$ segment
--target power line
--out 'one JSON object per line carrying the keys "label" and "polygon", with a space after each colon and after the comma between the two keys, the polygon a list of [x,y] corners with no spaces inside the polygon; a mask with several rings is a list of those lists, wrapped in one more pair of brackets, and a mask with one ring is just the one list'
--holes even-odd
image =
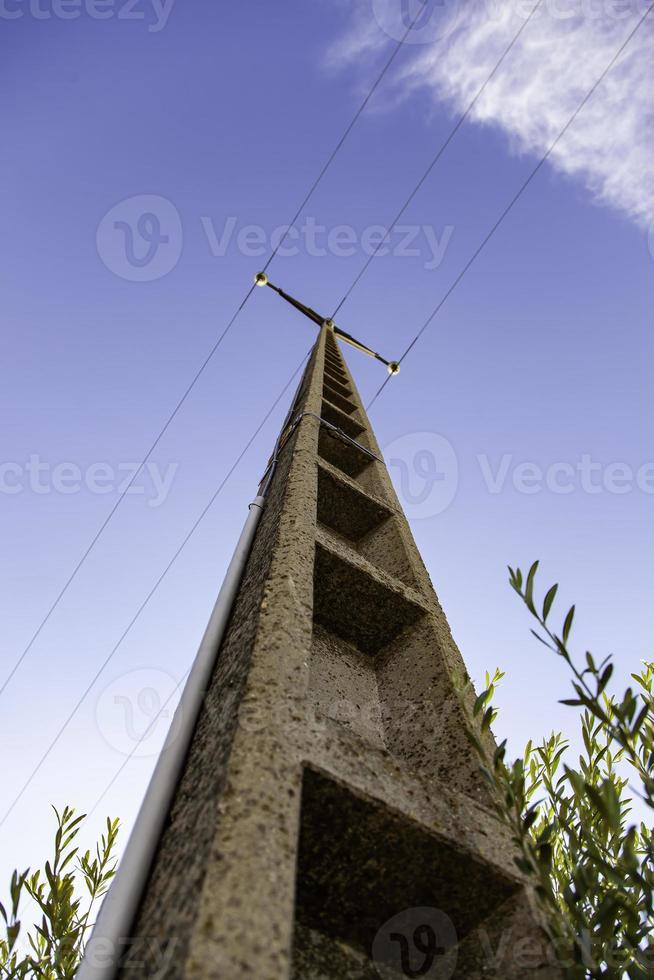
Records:
{"label": "power line", "polygon": [[183,690],[184,685],[191,671],[191,667],[189,667],[182,676],[173,690],[166,699],[150,722],[138,738],[136,742],[111,779],[106,785],[89,812],[86,815],[86,820],[90,818],[96,810],[106,795],[122,773],[133,757],[136,751],[144,740],[150,733],[165,710],[176,695]]}
{"label": "power line", "polygon": [[[153,729],[157,722],[173,699],[183,688],[193,665],[189,666],[150,722],[142,732],[125,758],[108,783],[107,783],[91,808],[83,817],[82,824],[91,818],[105,797],[134,756],[138,748]],[[28,896],[27,908],[21,906],[23,920],[27,911],[32,905],[36,906],[36,902],[32,897]]]}
{"label": "power line", "polygon": [[312,347],[303,358],[270,407],[231,467],[196,519],[162,572],[132,618],[115,645],[98,669],[61,726],[0,821],[0,826],[3,825],[60,739],[98,679],[128,635],[133,627],[204,518],[252,444],[290,386],[311,353]]}
{"label": "power line", "polygon": [[[552,153],[558,144],[620,57],[637,32],[654,8],[653,2],[645,12],[620,46],[596,81],[533,169],[480,243],[439,302],[425,321],[399,359],[400,365],[410,352],[446,302],[500,226]],[[370,409],[385,388],[390,378],[386,378],[366,407]]]}
{"label": "power line", "polygon": [[290,229],[295,223],[333,161],[379,85],[390,68],[395,58],[415,24],[422,11],[419,9],[382,69],[358,110],[317,177],[276,246],[262,271],[266,271],[287,237]]}
{"label": "power line", "polygon": [[[403,215],[457,133],[470,114],[491,81],[522,34],[544,1],[539,0],[524,21],[479,89],[463,113],[452,128],[425,171],[388,227],[392,229]],[[364,275],[386,240],[385,235],[369,256],[338,304],[332,315],[333,320],[356,286]]]}
{"label": "power line", "polygon": [[[255,288],[251,286],[225,328],[212,347],[144,456],[136,470],[86,548],[8,675],[0,687],[0,696],[4,692],[56,609],[126,496],[212,359],[218,349],[249,300]],[[317,188],[380,84],[390,68],[420,14],[419,10],[376,78],[372,86],[320,171],[266,263],[264,271],[269,267],[297,219]]]}
{"label": "power line", "polygon": [[[604,79],[654,8],[654,1],[639,20],[555,139],[496,221],[440,301],[417,333],[400,358],[400,362],[405,359],[461,280],[517,202]],[[212,496],[151,590],[117,643],[79,699],[72,711],[0,822],[4,823],[26,790],[90,691],[93,685],[107,665],[133,626],[204,517],[265,423],[306,360],[308,353],[302,360],[280,394],[275,401],[216,491]],[[367,407],[371,407],[380,395],[388,382],[388,377],[380,387]],[[515,42],[517,36],[499,61],[501,62]],[[252,291],[252,287],[241,307],[244,305]],[[382,76],[390,66],[388,62],[383,71]],[[497,69],[497,65],[489,79]],[[524,29],[524,24],[518,34]],[[470,112],[470,106],[465,115]],[[125,762],[119,772],[124,768]],[[112,782],[117,778],[118,772]],[[270,259],[265,268],[270,264]]]}
{"label": "power line", "polygon": [[177,415],[179,411],[246,303],[255,287],[252,286],[232,317],[227,326],[213,346],[204,361],[172,411],[164,425],[154,440],[128,483],[121,492],[118,498],[75,566],[49,609],[0,688],[0,696],[9,684],[62,599],[122,502],[155,449]]}
{"label": "power line", "polygon": [[[179,411],[225,337],[252,294],[255,287],[251,286],[227,326],[210,351],[140,463],[127,485],[95,534],[9,674],[0,688],[0,696],[10,682],[75,578],[135,481]],[[285,232],[278,242],[263,268],[264,273],[269,267],[288,235],[289,231],[310,199],[376,90],[388,71],[420,14],[420,10],[396,46],[340,139],[302,201]],[[390,225],[394,226],[400,219],[490,82],[542,2],[538,1],[467,108],[455,125]],[[384,242],[380,242],[369,257],[337,306],[333,316],[339,311],[368,268]]]}

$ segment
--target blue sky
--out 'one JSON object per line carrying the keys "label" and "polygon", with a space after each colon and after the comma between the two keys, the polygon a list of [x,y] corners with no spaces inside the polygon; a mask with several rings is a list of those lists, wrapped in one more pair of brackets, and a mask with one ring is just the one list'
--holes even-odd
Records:
{"label": "blue sky", "polygon": [[[3,677],[19,656],[128,479],[250,286],[279,227],[288,222],[395,45],[400,5],[389,0],[224,4],[179,0],[168,5],[4,0],[0,12],[5,111],[0,166],[4,199],[0,259],[4,361],[1,529],[5,557],[0,591]],[[564,599],[578,602],[578,648],[614,654],[621,679],[651,655],[653,458],[651,402],[654,182],[651,126],[653,25],[647,22],[610,78],[494,236],[373,407],[371,417],[430,573],[473,677],[500,664],[507,672],[497,729],[515,748],[555,727],[575,731],[575,716],[556,702],[568,693],[566,673],[530,637],[524,613],[507,585],[505,565],[542,559],[544,586],[558,579]],[[257,289],[154,453],[150,472],[137,481],[0,700],[4,812],[311,344],[313,327],[269,292]],[[389,254],[375,260],[338,315],[339,324],[392,358],[401,354],[644,9],[644,5],[577,4],[575,18],[557,16],[552,4],[529,24],[519,45],[391,235]],[[295,227],[292,254],[275,258],[270,278],[328,315],[362,266],[378,225],[388,225],[524,14],[446,5],[434,31],[404,46]],[[44,854],[50,834],[49,802],[91,810],[121,766],[137,733],[189,666],[291,393],[281,402],[1,829],[0,880]],[[164,726],[159,726],[144,755],[129,762],[88,823],[91,837],[106,813],[133,820]],[[385,378],[381,366],[345,350],[366,401]]]}

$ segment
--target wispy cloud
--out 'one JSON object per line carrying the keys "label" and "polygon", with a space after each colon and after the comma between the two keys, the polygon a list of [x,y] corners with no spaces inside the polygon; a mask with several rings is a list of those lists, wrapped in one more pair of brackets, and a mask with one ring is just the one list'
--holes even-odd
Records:
{"label": "wispy cloud", "polygon": [[[470,115],[474,122],[498,127],[506,133],[514,150],[539,155],[548,148],[647,8],[645,0],[544,0]],[[618,209],[642,224],[654,222],[654,11],[555,149],[550,162],[563,173],[581,180],[595,199]],[[413,39],[432,42],[414,46],[415,54],[397,81],[405,92],[427,88],[439,102],[458,114],[468,105],[535,4],[535,0],[463,0],[443,3],[427,0],[435,5],[431,24],[425,16]],[[375,51],[400,31],[407,15],[419,10],[415,0],[367,0],[357,6],[352,29],[330,56],[347,60]]]}

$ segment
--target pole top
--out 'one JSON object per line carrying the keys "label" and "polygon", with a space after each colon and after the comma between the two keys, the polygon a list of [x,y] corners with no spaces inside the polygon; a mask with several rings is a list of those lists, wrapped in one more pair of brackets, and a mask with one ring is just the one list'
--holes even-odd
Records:
{"label": "pole top", "polygon": [[389,375],[394,376],[400,372],[400,363],[396,361],[388,361],[378,353],[337,326],[333,319],[324,317],[285,292],[279,287],[270,282],[266,273],[262,271],[256,274],[254,278],[255,285],[261,287],[268,286],[317,325],[330,330],[337,337],[354,348],[386,365]]}

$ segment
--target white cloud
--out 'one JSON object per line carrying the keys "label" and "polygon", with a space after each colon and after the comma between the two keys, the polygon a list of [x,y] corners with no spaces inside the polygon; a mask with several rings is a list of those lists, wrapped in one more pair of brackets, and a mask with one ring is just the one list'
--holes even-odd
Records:
{"label": "white cloud", "polygon": [[384,35],[375,19],[371,14],[370,7],[371,0],[361,0],[353,5],[352,21],[345,34],[327,48],[327,65],[336,67],[353,62],[370,53],[375,51],[388,41],[388,37]]}
{"label": "white cloud", "polygon": [[[477,123],[500,127],[509,137],[514,150],[542,156],[645,11],[645,0],[541,0],[541,5],[469,117]],[[581,180],[597,200],[615,207],[643,225],[654,220],[654,11],[641,27],[621,57],[555,149],[550,162],[560,171]],[[441,40],[429,45],[418,45],[398,81],[405,91],[426,87],[457,114],[466,108],[535,4],[533,0],[459,0],[446,0],[450,15],[438,12]],[[353,58],[387,44],[398,28],[398,9],[417,10],[409,0],[367,0],[367,18],[360,4],[352,30],[339,47],[340,58]]]}

